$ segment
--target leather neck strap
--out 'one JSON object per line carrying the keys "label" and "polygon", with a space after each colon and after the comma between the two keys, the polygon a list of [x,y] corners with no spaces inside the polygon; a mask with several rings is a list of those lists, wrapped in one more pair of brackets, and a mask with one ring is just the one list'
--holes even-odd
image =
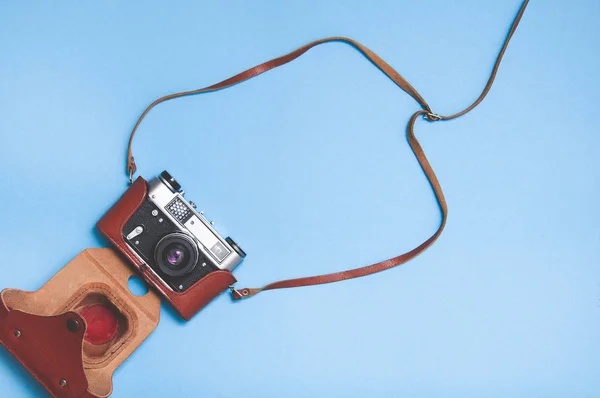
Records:
{"label": "leather neck strap", "polygon": [[470,106],[459,112],[451,115],[445,116],[434,113],[422,96],[394,69],[375,53],[356,41],[343,37],[331,37],[312,42],[290,53],[256,66],[218,83],[204,88],[167,95],[156,100],[149,105],[139,118],[132,131],[129,141],[127,159],[127,172],[131,181],[136,171],[136,167],[132,153],[132,146],[133,138],[144,117],[157,105],[169,100],[186,96],[216,91],[230,87],[294,60],[312,48],[321,44],[335,41],[348,43],[358,50],[398,86],[416,100],[422,109],[414,113],[408,122],[407,131],[408,142],[433,189],[442,217],[440,225],[433,235],[417,247],[408,252],[387,260],[370,265],[345,271],[316,276],[285,280],[271,283],[261,288],[245,288],[238,290],[231,287],[232,295],[234,300],[250,297],[262,291],[267,290],[324,284],[360,277],[379,272],[402,264],[419,255],[435,242],[441,234],[445,226],[447,217],[447,205],[439,182],[421,146],[414,135],[414,126],[417,119],[422,116],[429,121],[452,120],[469,112],[481,103],[491,88],[496,76],[501,61],[511,38],[516,30],[529,1],[525,0],[522,4],[498,55],[490,76],[481,94]]}

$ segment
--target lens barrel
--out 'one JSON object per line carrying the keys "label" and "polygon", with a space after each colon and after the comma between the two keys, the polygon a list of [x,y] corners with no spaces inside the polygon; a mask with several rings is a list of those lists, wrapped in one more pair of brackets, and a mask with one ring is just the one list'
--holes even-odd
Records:
{"label": "lens barrel", "polygon": [[155,262],[161,271],[168,276],[177,277],[182,276],[192,271],[195,267],[199,258],[199,253],[197,243],[190,237],[183,233],[176,232],[166,235],[160,240],[156,246],[154,256]]}

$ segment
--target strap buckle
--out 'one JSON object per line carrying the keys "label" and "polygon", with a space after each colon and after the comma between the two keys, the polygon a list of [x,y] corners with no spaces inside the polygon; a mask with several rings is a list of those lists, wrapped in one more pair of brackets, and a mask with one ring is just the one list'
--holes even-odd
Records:
{"label": "strap buckle", "polygon": [[442,116],[431,111],[425,111],[424,115],[423,113],[423,118],[431,122],[438,121],[442,120],[443,118]]}

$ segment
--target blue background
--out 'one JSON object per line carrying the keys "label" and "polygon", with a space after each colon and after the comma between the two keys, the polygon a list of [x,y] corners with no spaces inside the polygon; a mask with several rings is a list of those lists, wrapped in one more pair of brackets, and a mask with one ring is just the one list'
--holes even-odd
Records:
{"label": "blue background", "polygon": [[[448,123],[417,123],[417,134],[445,190],[451,213],[445,233],[430,250],[405,266],[370,277],[332,285],[268,292],[238,304],[223,294],[187,324],[164,304],[159,328],[114,375],[114,397],[148,396],[257,397],[599,397],[600,393],[600,215],[600,137],[597,124],[600,95],[600,2],[543,1],[531,3],[508,51],[491,94],[473,114]],[[4,1],[0,4],[0,254],[0,286],[35,290],[85,247],[107,246],[93,225],[126,188],[125,151],[129,130],[146,105],[163,94],[206,86],[321,37],[344,34],[366,44],[399,70],[440,114],[461,110],[479,94],[520,2],[516,1],[226,1],[220,2]],[[250,255],[236,273],[240,286],[258,287],[273,280],[336,271],[378,261],[411,249],[433,233],[440,217],[432,192],[406,142],[405,124],[418,105],[347,44],[336,43],[318,47],[293,63],[228,90],[166,103],[151,113],[141,126],[134,148],[140,174],[149,178],[168,168],[225,235],[231,234]],[[43,391],[5,351],[0,351],[1,396],[24,397],[43,395]]]}

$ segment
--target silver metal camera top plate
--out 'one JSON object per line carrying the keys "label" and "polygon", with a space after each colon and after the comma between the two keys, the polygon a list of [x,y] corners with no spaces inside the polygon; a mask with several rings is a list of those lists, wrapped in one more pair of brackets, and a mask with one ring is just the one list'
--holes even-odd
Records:
{"label": "silver metal camera top plate", "polygon": [[205,247],[209,249],[211,253],[219,263],[223,262],[227,256],[232,252],[225,247],[223,243],[214,235],[200,219],[194,215],[192,216],[184,225]]}

